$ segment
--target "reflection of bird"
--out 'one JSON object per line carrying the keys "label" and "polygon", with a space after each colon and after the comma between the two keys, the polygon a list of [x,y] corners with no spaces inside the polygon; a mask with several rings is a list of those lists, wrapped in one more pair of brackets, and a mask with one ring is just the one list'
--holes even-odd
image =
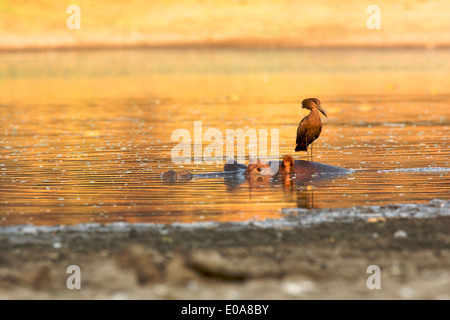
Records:
{"label": "reflection of bird", "polygon": [[327,117],[327,116],[321,105],[320,99],[315,98],[309,98],[302,101],[302,108],[308,109],[311,111],[309,115],[302,119],[297,129],[296,147],[294,151],[307,151],[308,161],[309,159],[308,147],[311,143],[311,161],[313,160],[312,143],[318,138],[320,134],[322,129],[322,125],[320,116],[319,111]]}

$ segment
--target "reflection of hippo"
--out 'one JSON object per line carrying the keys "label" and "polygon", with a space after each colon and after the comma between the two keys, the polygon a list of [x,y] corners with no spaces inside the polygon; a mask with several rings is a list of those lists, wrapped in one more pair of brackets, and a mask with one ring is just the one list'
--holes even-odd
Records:
{"label": "reflection of hippo", "polygon": [[[237,162],[225,164],[224,171],[220,172],[197,174],[192,174],[187,171],[176,172],[171,170],[162,174],[162,179],[171,181],[178,180],[190,180],[193,178],[217,178],[221,177],[238,179],[244,176],[250,181],[261,181],[262,176],[266,182],[273,178],[285,180],[288,176],[290,180],[309,180],[316,177],[327,178],[339,175],[348,174],[352,171],[345,169],[312,161],[294,160],[292,156],[287,155],[278,163],[271,162],[265,163],[259,161],[255,164],[244,165]],[[277,172],[272,168],[278,168]],[[259,179],[255,179],[259,176],[261,176]]]}

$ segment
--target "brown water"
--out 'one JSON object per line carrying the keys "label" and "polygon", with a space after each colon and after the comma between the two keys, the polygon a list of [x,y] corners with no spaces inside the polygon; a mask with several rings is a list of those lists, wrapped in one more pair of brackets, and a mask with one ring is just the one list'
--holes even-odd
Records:
{"label": "brown water", "polygon": [[[0,60],[0,225],[31,223],[41,225],[70,224],[90,222],[152,222],[156,223],[247,220],[281,216],[281,208],[336,208],[397,203],[427,202],[433,199],[450,199],[450,146],[449,142],[450,114],[450,50],[228,50],[186,49],[170,50],[81,51],[2,53]],[[222,164],[193,163],[182,166],[172,163],[171,150],[177,143],[170,140],[175,129],[185,129],[194,135],[194,121],[202,121],[203,129],[216,128],[224,133],[229,129],[279,129],[280,155],[293,154],[297,124],[306,113],[299,108],[301,99],[314,96],[320,98],[327,112],[321,137],[314,145],[315,161],[355,170],[348,176],[287,186],[276,182],[255,186],[244,180],[231,184],[219,178],[168,183],[160,179],[161,173],[170,169],[198,172],[221,171]],[[307,154],[303,152],[294,155],[305,160]]]}

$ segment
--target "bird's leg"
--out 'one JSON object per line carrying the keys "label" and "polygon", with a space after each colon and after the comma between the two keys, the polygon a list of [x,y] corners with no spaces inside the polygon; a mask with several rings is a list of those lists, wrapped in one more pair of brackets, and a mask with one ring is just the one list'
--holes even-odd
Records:
{"label": "bird's leg", "polygon": [[311,144],[311,161],[313,161],[313,141]]}
{"label": "bird's leg", "polygon": [[307,156],[307,161],[309,161],[309,156],[308,147],[307,138],[305,137],[306,146]]}

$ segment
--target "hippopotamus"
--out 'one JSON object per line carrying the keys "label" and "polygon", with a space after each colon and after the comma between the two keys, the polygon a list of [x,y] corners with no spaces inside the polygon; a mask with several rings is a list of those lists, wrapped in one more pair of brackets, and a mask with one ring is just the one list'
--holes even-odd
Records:
{"label": "hippopotamus", "polygon": [[240,180],[246,179],[250,182],[254,181],[263,182],[267,182],[273,179],[280,180],[307,180],[331,178],[336,176],[350,174],[351,170],[312,161],[296,160],[290,155],[285,155],[282,161],[274,162],[271,161],[266,163],[259,160],[255,163],[251,163],[247,166],[238,162],[226,163],[222,172],[218,172],[193,174],[185,170],[178,173],[173,170],[169,170],[161,175],[161,179],[170,181],[185,180],[204,178],[217,178],[221,177],[228,178],[232,178]]}
{"label": "hippopotamus", "polygon": [[[324,176],[329,175],[343,174],[347,174],[351,173],[351,170],[346,169],[334,166],[312,161],[298,160],[294,160],[293,156],[287,155],[283,159],[279,164],[279,169],[277,175],[281,176],[287,174],[294,175],[297,177],[308,177],[316,175],[320,175]],[[268,164],[271,165],[270,161]]]}

